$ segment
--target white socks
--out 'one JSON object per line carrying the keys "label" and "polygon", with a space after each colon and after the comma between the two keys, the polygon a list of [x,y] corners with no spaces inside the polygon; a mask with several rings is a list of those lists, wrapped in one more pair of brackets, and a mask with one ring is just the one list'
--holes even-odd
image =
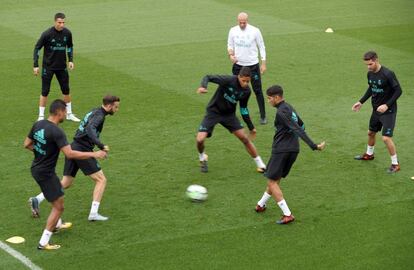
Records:
{"label": "white socks", "polygon": [[37,199],[39,204],[44,200],[45,200],[44,194],[42,193],[41,193],[37,195],[36,198]]}
{"label": "white socks", "polygon": [[67,114],[72,114],[72,109],[71,102],[67,102],[69,103],[66,103],[66,106]]}
{"label": "white socks", "polygon": [[57,220],[56,228],[60,228],[62,224],[62,220],[60,217],[58,221]]}
{"label": "white socks", "polygon": [[396,154],[392,156],[391,155],[391,159],[392,165],[398,165],[399,163],[398,164],[397,154]]}
{"label": "white socks", "polygon": [[258,202],[257,204],[261,207],[264,207],[265,206],[267,201],[271,198],[271,195],[266,192],[265,191],[262,197]]}
{"label": "white socks", "polygon": [[256,156],[258,157],[253,158],[255,162],[257,167],[260,168],[266,168],[266,166],[262,160],[260,156]]}
{"label": "white socks", "polygon": [[366,154],[371,155],[375,154],[374,153],[374,146],[367,145],[367,149]]}
{"label": "white socks", "polygon": [[199,153],[199,160],[202,161],[206,160],[206,156],[204,152],[203,153]]}
{"label": "white socks", "polygon": [[46,228],[43,232],[43,233],[39,242],[40,245],[42,246],[46,246],[48,244],[51,237],[53,233],[49,231]]}
{"label": "white socks", "polygon": [[44,117],[45,107],[39,107],[39,117]]}
{"label": "white socks", "polygon": [[285,200],[284,199],[278,202],[277,203],[285,216],[290,216],[291,214],[291,212]]}
{"label": "white socks", "polygon": [[100,202],[94,201],[93,201],[91,206],[90,215],[97,215],[98,213],[99,208],[100,204]]}

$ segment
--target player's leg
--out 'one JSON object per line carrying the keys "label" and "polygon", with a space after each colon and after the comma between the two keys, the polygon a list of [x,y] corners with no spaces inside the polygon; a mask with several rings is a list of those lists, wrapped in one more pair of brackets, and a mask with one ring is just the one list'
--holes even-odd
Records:
{"label": "player's leg", "polygon": [[260,70],[259,64],[258,64],[251,68],[252,73],[251,76],[251,82],[253,90],[254,94],[255,93],[260,113],[260,124],[265,125],[267,122],[265,110],[265,103],[263,94],[262,90],[262,86]]}
{"label": "player's leg", "polygon": [[392,113],[390,114],[386,114],[381,116],[381,121],[383,124],[382,135],[382,139],[385,144],[390,155],[391,161],[391,165],[386,172],[391,173],[395,173],[399,171],[400,170],[400,166],[398,160],[396,151],[396,147],[394,143],[392,138],[396,120],[396,113]]}
{"label": "player's leg", "polygon": [[[77,165],[75,160],[65,158],[65,162],[63,176],[61,182],[62,187],[65,189],[69,188],[71,186],[79,168]],[[41,217],[40,216],[40,205],[45,199],[43,192],[42,192],[37,195],[37,196],[29,198],[28,202],[31,209],[32,215],[32,217],[37,218]]]}
{"label": "player's leg", "polygon": [[89,175],[89,176],[95,183],[95,187],[93,193],[93,199],[88,220],[93,221],[103,221],[108,220],[108,217],[101,216],[98,212],[99,212],[99,207],[106,187],[107,181],[107,180],[102,170],[99,171],[94,173]]}
{"label": "player's leg", "polygon": [[[51,249],[57,249],[61,246],[57,245],[50,245],[49,242],[54,230],[56,229],[61,216],[64,210],[64,195],[63,190],[58,177],[54,173],[49,175],[37,177],[37,178],[33,175],[37,181],[40,187],[46,198],[52,205],[52,209],[47,220],[46,226],[40,239],[38,249],[46,250]],[[64,225],[67,229],[73,224],[69,223]]]}
{"label": "player's leg", "polygon": [[368,136],[367,149],[365,153],[364,154],[355,156],[356,161],[357,160],[373,160],[374,158],[374,149],[376,141],[376,133],[382,129],[382,123],[381,123],[379,115],[375,112],[373,112],[370,118],[369,125]]}
{"label": "player's leg", "polygon": [[198,129],[198,132],[196,136],[196,145],[199,157],[200,167],[201,172],[205,172],[204,173],[208,172],[208,156],[205,152],[205,139],[211,137],[215,126],[220,120],[222,116],[211,113],[207,113],[203,119]]}
{"label": "player's leg", "polygon": [[245,133],[243,128],[231,132],[244,144],[247,151],[253,159],[256,164],[258,172],[262,173],[265,171],[266,167],[260,156],[259,156],[255,146],[254,145]]}
{"label": "player's leg", "polygon": [[50,70],[45,69],[47,68],[42,68],[42,89],[41,94],[39,100],[39,110],[38,121],[41,120],[45,119],[45,110],[47,102],[48,95],[50,91],[51,81],[54,73]]}
{"label": "player's leg", "polygon": [[66,103],[67,115],[66,119],[72,121],[76,122],[80,122],[80,118],[79,120],[72,112],[72,106],[70,93],[69,80],[69,75],[67,69],[63,70],[56,71],[56,76],[59,82],[61,89],[63,97],[64,102]]}
{"label": "player's leg", "polygon": [[241,71],[242,66],[237,64],[233,64],[232,69],[232,74],[235,75],[239,75],[240,69]]}

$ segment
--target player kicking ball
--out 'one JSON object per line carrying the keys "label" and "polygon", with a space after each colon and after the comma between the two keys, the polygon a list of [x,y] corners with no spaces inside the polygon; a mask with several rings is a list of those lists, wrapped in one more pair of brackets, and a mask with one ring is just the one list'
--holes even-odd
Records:
{"label": "player kicking ball", "polygon": [[[75,135],[74,140],[70,146],[75,150],[87,153],[93,152],[95,145],[100,149],[106,152],[109,152],[109,147],[100,141],[99,136],[101,134],[106,116],[115,114],[119,109],[120,98],[116,96],[108,95],[103,98],[101,107],[94,109],[85,115]],[[95,187],[93,193],[93,199],[88,220],[91,221],[105,221],[109,218],[98,214],[99,207],[106,187],[107,180],[99,164],[96,159],[92,158],[84,160],[76,160],[66,158],[65,163],[63,177],[61,183],[64,189],[70,188],[79,169],[86,175],[90,177],[95,183]],[[45,197],[43,193],[29,199],[29,204],[34,218],[39,217],[39,204],[43,201]]]}
{"label": "player kicking ball", "polygon": [[268,102],[273,106],[277,108],[276,118],[274,123],[276,130],[273,141],[271,157],[267,165],[267,169],[264,175],[268,178],[268,182],[266,190],[256,206],[255,212],[264,212],[266,209],[266,202],[272,197],[274,198],[283,213],[282,218],[275,223],[279,224],[286,224],[294,221],[295,219],[290,210],[284,198],[280,185],[281,178],[286,178],[299,153],[299,137],[307,143],[312,150],[323,150],[325,147],[325,142],[316,145],[308,136],[304,130],[304,124],[292,106],[285,102],[283,95],[283,89],[280,85],[275,85],[266,90]]}
{"label": "player kicking ball", "polygon": [[219,123],[236,136],[245,146],[247,151],[254,160],[256,164],[258,172],[263,173],[266,168],[253,143],[245,133],[243,127],[240,122],[235,113],[238,102],[240,105],[240,112],[244,121],[247,125],[250,131],[250,137],[253,141],[256,135],[256,130],[250,118],[247,106],[251,92],[249,85],[251,78],[251,70],[247,67],[242,67],[238,75],[227,76],[225,75],[208,75],[203,78],[200,86],[197,91],[200,95],[207,93],[207,86],[210,81],[219,85],[214,95],[207,106],[206,114],[199,128],[196,138],[200,164],[201,168],[201,172],[208,173],[208,157],[204,151],[206,138],[211,137],[214,127]]}

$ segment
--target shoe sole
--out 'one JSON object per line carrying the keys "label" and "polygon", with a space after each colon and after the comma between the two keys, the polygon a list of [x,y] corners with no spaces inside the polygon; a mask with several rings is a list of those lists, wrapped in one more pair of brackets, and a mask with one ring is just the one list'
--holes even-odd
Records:
{"label": "shoe sole", "polygon": [[369,161],[374,160],[374,157],[370,159],[364,159],[363,156],[357,155],[359,156],[355,156],[354,159],[356,160]]}

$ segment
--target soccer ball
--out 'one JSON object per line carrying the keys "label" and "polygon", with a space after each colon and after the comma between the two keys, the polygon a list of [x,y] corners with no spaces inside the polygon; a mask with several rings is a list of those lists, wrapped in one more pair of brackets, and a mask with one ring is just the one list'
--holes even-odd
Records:
{"label": "soccer ball", "polygon": [[200,185],[191,185],[187,187],[186,193],[187,197],[193,201],[197,202],[201,202],[206,200],[208,196],[208,193],[206,188]]}

